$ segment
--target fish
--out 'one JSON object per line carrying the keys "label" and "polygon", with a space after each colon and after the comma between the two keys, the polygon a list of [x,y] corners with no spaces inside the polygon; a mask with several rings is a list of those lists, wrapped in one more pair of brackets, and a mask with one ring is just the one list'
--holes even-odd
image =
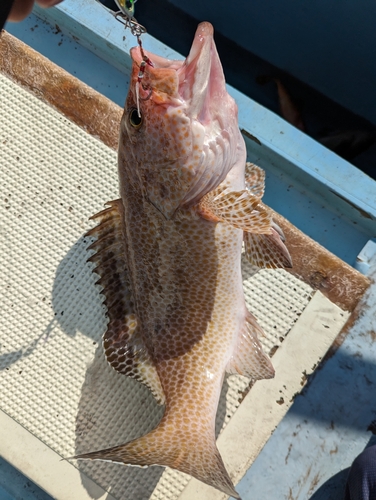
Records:
{"label": "fish", "polygon": [[121,120],[118,156],[120,198],[109,202],[104,210],[92,218],[99,224],[87,233],[95,239],[90,248],[96,252],[88,259],[95,263],[105,298],[109,322],[103,338],[104,352],[109,363],[116,371],[147,385],[158,403],[165,406],[163,418],[154,430],[132,441],[107,449],[75,455],[77,459],[102,460],[137,466],[162,465],[184,472],[235,498],[239,498],[216,445],[215,420],[221,390],[225,374],[239,374],[255,379],[273,378],[274,370],[258,339],[263,331],[246,307],[242,284],[241,265],[242,245],[249,261],[259,267],[292,267],[291,259],[281,230],[272,219],[271,211],[261,201],[264,192],[265,174],[261,168],[246,161],[246,147],[238,126],[238,110],[235,101],[227,92],[223,70],[214,41],[212,24],[205,22],[198,26],[189,54],[185,61],[170,60],[143,50],[142,45],[131,49],[132,67],[130,86]]}

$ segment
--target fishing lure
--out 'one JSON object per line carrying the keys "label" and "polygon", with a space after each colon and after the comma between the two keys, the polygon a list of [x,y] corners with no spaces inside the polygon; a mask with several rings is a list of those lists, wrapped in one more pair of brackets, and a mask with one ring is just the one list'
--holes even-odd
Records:
{"label": "fishing lure", "polygon": [[119,8],[124,14],[125,15],[131,18],[135,17],[134,16],[135,10],[135,4],[137,0],[115,0],[116,3]]}
{"label": "fishing lure", "polygon": [[115,18],[125,26],[125,28],[129,28],[132,34],[138,38],[143,34],[146,33],[145,27],[138,23],[134,16],[135,12],[135,4],[137,0],[115,0],[116,3],[120,10],[114,13]]}

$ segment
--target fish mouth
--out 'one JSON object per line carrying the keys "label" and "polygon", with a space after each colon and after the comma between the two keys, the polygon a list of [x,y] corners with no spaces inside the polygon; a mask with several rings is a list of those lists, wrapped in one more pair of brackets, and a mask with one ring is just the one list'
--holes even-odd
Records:
{"label": "fish mouth", "polygon": [[[179,98],[186,103],[187,114],[193,119],[197,119],[204,124],[208,109],[209,101],[215,100],[214,108],[220,101],[222,95],[227,94],[224,75],[213,37],[214,33],[213,26],[208,22],[201,22],[197,28],[189,54],[185,61],[179,60],[172,60],[144,51],[144,53],[153,66],[146,64],[144,79],[152,90],[160,91],[158,80],[164,80],[163,90],[166,95],[172,98]],[[143,54],[140,47],[133,47],[131,51],[131,56],[137,67],[140,67],[143,60]],[[177,77],[176,85],[168,87],[165,82],[171,76]]]}

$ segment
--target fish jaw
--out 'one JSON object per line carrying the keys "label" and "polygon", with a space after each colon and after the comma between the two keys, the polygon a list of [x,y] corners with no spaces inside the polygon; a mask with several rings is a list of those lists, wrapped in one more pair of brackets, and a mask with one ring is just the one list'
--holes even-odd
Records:
{"label": "fish jaw", "polygon": [[[153,66],[147,64],[140,70],[143,59],[139,46],[131,50],[133,66],[130,88],[121,125],[122,137],[120,148],[125,149],[124,160],[119,167],[120,181],[132,183],[167,219],[171,219],[179,208],[195,205],[207,193],[219,185],[236,164],[245,164],[245,146],[237,125],[237,107],[233,98],[227,93],[223,71],[213,38],[213,28],[210,23],[201,23],[196,32],[190,53],[185,61],[173,61],[145,52]],[[135,127],[132,119],[139,109],[141,124]]]}

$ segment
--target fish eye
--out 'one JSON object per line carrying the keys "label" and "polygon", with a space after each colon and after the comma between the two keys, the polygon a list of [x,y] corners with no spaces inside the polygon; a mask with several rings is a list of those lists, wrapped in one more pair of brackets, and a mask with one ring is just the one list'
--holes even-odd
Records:
{"label": "fish eye", "polygon": [[141,126],[143,122],[143,118],[141,114],[140,116],[137,108],[132,108],[129,112],[129,122],[132,127],[136,129],[139,129]]}

